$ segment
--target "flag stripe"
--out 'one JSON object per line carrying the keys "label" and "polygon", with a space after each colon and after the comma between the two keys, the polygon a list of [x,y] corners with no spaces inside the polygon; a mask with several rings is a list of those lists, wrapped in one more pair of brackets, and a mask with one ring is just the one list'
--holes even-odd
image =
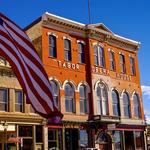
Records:
{"label": "flag stripe", "polygon": [[[25,80],[24,74],[22,70],[20,65],[19,64],[19,63],[16,59],[9,51],[9,49],[8,51],[6,47],[4,47],[0,42],[0,51],[1,49],[0,54],[6,55],[4,56],[8,58],[11,59],[9,58],[13,59],[13,62],[10,63],[15,63],[13,64],[17,65],[18,72],[17,70],[15,71],[19,73],[17,74],[20,75],[21,75],[23,80]],[[30,99],[35,101],[33,101],[34,104],[34,108],[36,106],[42,113],[46,113],[44,107],[43,109],[41,104],[39,104],[39,103],[35,96],[33,94],[30,89],[27,85],[25,81],[24,84],[25,82],[24,87],[27,91],[29,93],[27,95],[31,97]]]}
{"label": "flag stripe", "polygon": [[[8,51],[12,51],[13,54],[17,59],[21,65],[22,69],[26,71],[23,71],[25,75],[26,78],[29,82],[30,87],[34,88],[32,89],[37,89],[33,91],[37,94],[35,95],[39,95],[40,99],[42,96],[43,100],[45,100],[41,102],[41,103],[45,103],[45,107],[46,107],[48,108],[47,104],[44,102],[44,101],[48,101],[46,102],[49,103],[49,107],[51,107],[52,110],[52,106],[51,101],[46,100],[49,99],[48,96],[44,99],[45,94],[44,93],[44,91],[43,93],[39,87],[39,85],[35,82],[34,78],[33,80],[31,75],[32,74],[30,74],[28,69],[26,69],[25,63],[20,59],[18,55],[19,55],[18,51],[16,51],[14,45],[10,43],[10,41],[9,42],[9,46],[7,42],[7,44],[3,42],[2,42],[5,47],[8,47],[6,48],[10,50]],[[43,94],[43,95],[41,95],[41,91]],[[38,93],[35,91],[39,91]],[[12,39],[8,39],[10,40]],[[4,38],[4,35],[3,36]]]}
{"label": "flag stripe", "polygon": [[38,113],[47,118],[52,117],[56,118],[57,121],[59,119],[57,118],[62,118],[62,115],[55,105],[54,102],[52,94],[52,89],[46,73],[43,66],[42,62],[39,57],[36,50],[28,37],[22,29],[14,23],[8,18],[2,14],[0,12],[0,55],[6,58],[9,62],[17,77],[26,95],[28,101]]}

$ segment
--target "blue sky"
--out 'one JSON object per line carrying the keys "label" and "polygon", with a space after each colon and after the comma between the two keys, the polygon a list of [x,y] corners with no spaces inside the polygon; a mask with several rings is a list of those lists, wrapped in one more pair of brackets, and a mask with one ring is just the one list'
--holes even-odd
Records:
{"label": "blue sky", "polygon": [[[148,68],[150,65],[150,8],[149,10],[150,4],[149,0],[104,0],[91,0],[91,19],[92,23],[97,23],[102,22],[111,30],[115,33],[122,36],[141,42],[141,46],[139,50],[139,64],[141,80],[141,84],[143,87],[143,98],[144,102],[145,112],[150,117],[150,81],[149,76],[150,78],[150,72]],[[46,11],[53,14],[77,21],[82,23],[89,24],[88,17],[88,0],[0,0],[0,12],[4,13],[7,16],[14,21],[21,27],[23,28],[43,14]]]}

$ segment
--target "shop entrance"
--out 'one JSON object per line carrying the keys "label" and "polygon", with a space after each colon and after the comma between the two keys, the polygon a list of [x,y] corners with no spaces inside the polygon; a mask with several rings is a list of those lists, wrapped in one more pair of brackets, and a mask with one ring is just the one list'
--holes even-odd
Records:
{"label": "shop entrance", "polygon": [[125,142],[125,149],[128,150],[134,150],[135,149],[134,140],[134,135],[132,131],[126,131],[124,132]]}
{"label": "shop entrance", "polygon": [[110,135],[106,133],[100,133],[98,136],[97,140],[96,141],[96,147],[100,149],[101,150],[112,150],[112,141]]}
{"label": "shop entrance", "polygon": [[65,146],[67,150],[78,150],[79,148],[79,142],[78,144],[79,138],[79,133],[78,129],[65,129]]}

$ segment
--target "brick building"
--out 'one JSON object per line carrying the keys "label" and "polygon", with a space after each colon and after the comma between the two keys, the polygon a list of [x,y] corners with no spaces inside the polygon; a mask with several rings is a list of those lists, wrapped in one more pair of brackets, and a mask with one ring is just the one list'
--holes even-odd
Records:
{"label": "brick building", "polygon": [[56,147],[63,150],[76,150],[82,147],[94,147],[102,149],[122,149],[144,149],[144,127],[145,123],[144,118],[142,97],[138,64],[138,54],[139,42],[134,41],[117,35],[115,34],[102,23],[85,25],[80,23],[57,16],[47,13],[45,14],[25,28],[25,30],[33,42],[43,62],[51,84],[53,88],[53,94],[55,102],[58,107],[64,115],[63,120],[58,124],[53,124],[50,120],[45,129],[45,137],[48,141],[45,149]]}

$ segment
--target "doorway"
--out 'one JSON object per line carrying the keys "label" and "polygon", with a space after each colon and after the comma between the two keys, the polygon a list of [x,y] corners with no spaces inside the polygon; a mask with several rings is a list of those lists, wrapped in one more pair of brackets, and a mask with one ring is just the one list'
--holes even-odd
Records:
{"label": "doorway", "polygon": [[79,148],[79,141],[78,143],[79,139],[79,133],[78,129],[65,129],[65,146],[66,150],[78,150]]}

